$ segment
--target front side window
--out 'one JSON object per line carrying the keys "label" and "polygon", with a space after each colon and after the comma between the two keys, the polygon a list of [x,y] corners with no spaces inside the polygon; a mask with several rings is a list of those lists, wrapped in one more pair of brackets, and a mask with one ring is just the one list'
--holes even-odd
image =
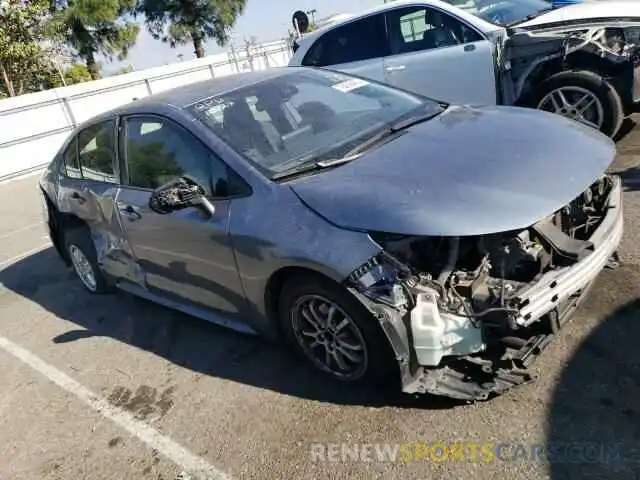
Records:
{"label": "front side window", "polygon": [[117,183],[115,171],[115,154],[116,150],[115,145],[115,120],[109,120],[89,127],[79,133],[77,140],[78,155],[83,179],[112,183]]}
{"label": "front side window", "polygon": [[132,117],[125,120],[125,151],[127,167],[127,185],[139,188],[155,189],[164,184],[183,176],[189,177],[205,188],[207,196],[217,198],[224,198],[232,195],[229,170],[225,164],[214,156],[207,148],[183,128],[167,120],[153,117]]}
{"label": "front side window", "polygon": [[478,33],[457,19],[436,9],[421,7],[408,7],[387,11],[387,21],[389,32],[390,54],[400,54],[451,46],[478,41],[483,38]]}
{"label": "front side window", "polygon": [[330,30],[315,41],[302,62],[302,66],[314,66],[319,67],[366,60],[386,56],[386,50],[384,16],[379,14],[367,17]]}
{"label": "front side window", "polygon": [[355,145],[405,116],[420,111],[437,112],[443,108],[436,102],[380,84],[340,73],[313,69],[293,69],[297,71],[278,76],[259,83],[217,96],[206,98],[186,108],[232,148],[250,161],[269,177],[279,174],[306,162],[342,155]]}

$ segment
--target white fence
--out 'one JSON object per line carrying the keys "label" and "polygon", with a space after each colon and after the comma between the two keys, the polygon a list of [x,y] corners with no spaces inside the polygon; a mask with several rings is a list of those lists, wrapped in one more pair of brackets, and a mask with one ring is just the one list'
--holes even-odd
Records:
{"label": "white fence", "polygon": [[41,168],[49,162],[73,128],[91,117],[142,97],[179,86],[229,74],[286,65],[291,55],[290,46],[285,40],[252,46],[245,49],[106,78],[99,80],[0,100],[0,180]]}

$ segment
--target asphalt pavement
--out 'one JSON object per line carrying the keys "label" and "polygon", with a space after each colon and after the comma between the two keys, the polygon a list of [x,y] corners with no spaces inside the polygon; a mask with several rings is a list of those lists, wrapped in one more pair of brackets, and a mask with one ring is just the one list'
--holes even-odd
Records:
{"label": "asphalt pavement", "polygon": [[42,223],[36,175],[0,184],[0,463],[0,480],[103,479],[171,480],[180,478],[287,479],[401,479],[514,478],[519,479],[640,478],[640,251],[640,130],[630,123],[618,145],[620,154],[613,167],[625,180],[626,231],[621,252],[623,264],[618,270],[602,272],[589,298],[534,367],[540,379],[485,403],[466,405],[431,397],[409,398],[392,391],[352,389],[330,382],[285,352],[260,339],[231,332],[122,293],[97,297],[86,293],[50,247]]}

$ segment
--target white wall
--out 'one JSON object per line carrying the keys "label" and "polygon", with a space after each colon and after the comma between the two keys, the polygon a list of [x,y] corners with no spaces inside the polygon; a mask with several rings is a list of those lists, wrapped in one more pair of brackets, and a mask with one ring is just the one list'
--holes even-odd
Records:
{"label": "white wall", "polygon": [[245,49],[235,51],[235,58],[230,52],[130,73],[60,88],[0,100],[0,180],[39,168],[49,163],[71,130],[78,124],[96,115],[125,104],[136,98],[140,98],[182,85],[239,72],[263,69],[276,66],[284,66],[288,63],[291,53],[285,40],[253,46],[248,53]]}

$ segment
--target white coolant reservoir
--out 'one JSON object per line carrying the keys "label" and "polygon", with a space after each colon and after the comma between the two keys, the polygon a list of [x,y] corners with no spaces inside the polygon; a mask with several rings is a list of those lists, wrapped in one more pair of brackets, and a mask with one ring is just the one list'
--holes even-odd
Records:
{"label": "white coolant reservoir", "polygon": [[447,313],[441,314],[437,304],[437,294],[436,290],[425,289],[425,291],[417,294],[416,305],[411,312],[411,325],[414,346],[419,364],[425,366],[437,366],[443,357],[449,355],[466,355],[480,351],[484,349],[481,330],[473,325],[467,317]]}

